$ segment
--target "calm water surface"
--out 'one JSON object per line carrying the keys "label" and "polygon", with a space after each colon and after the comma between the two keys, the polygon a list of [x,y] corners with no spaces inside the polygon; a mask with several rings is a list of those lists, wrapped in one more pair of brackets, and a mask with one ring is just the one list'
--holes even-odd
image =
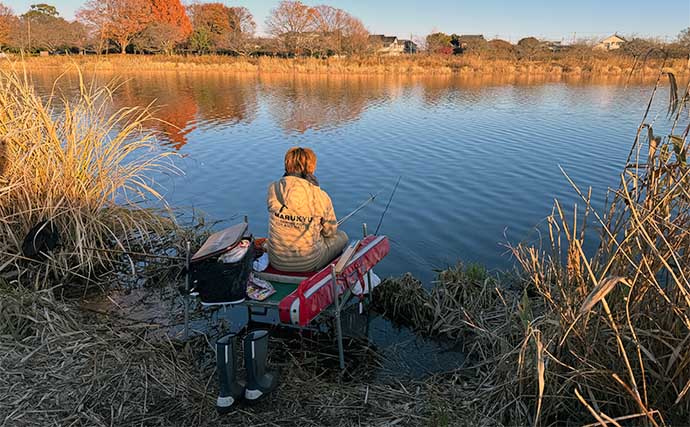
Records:
{"label": "calm water surface", "polygon": [[[608,187],[617,185],[617,177],[626,158],[651,90],[651,84],[624,85],[620,82],[572,83],[475,81],[452,77],[418,78],[309,77],[162,73],[131,74],[114,95],[115,107],[145,105],[155,101],[162,122],[151,125],[168,134],[160,142],[184,155],[178,162],[185,176],[157,176],[170,205],[202,210],[211,219],[233,222],[248,214],[256,235],[266,234],[267,215],[265,197],[268,184],[282,175],[284,151],[295,145],[312,147],[319,156],[317,174],[323,188],[331,194],[338,215],[345,215],[373,193],[382,192],[378,200],[343,226],[352,238],[360,235],[363,221],[374,231],[397,177],[403,178],[380,231],[392,240],[392,251],[376,270],[382,277],[410,272],[429,284],[434,271],[460,261],[481,262],[492,268],[510,268],[514,262],[505,252],[505,242],[539,241],[537,229],[550,213],[555,197],[568,207],[579,201],[559,169],[560,164],[581,187],[592,186],[596,206],[601,206]],[[382,318],[373,319],[368,335],[386,360],[383,371],[416,375],[459,367],[464,357],[453,344],[421,340],[406,329],[395,329]],[[56,73],[33,73],[34,83],[42,94],[51,90]],[[56,87],[69,97],[76,92],[79,79],[68,73]],[[657,125],[665,119],[662,105],[655,105],[652,117]],[[114,75],[98,73],[96,80],[107,83]]]}
{"label": "calm water surface", "polygon": [[[158,129],[169,133],[162,142],[184,155],[178,163],[185,176],[160,178],[167,199],[172,206],[192,207],[206,213],[209,218],[236,221],[239,215],[248,215],[256,234],[265,234],[267,219],[265,195],[268,184],[282,175],[283,154],[290,146],[311,146],[319,156],[317,174],[324,189],[331,195],[338,215],[343,216],[372,194],[383,190],[378,200],[343,226],[351,237],[360,236],[363,221],[374,230],[398,175],[403,178],[380,231],[392,239],[392,252],[377,271],[384,277],[410,271],[427,282],[433,278],[433,270],[454,264],[458,260],[483,263],[492,268],[509,268],[514,262],[505,252],[504,243],[539,239],[534,227],[543,223],[557,197],[567,207],[578,201],[560,170],[560,164],[581,187],[592,186],[595,200],[600,204],[609,186],[615,186],[651,91],[651,84],[624,85],[620,82],[572,83],[475,81],[453,77],[420,78],[312,77],[163,73],[130,74],[114,96],[117,107],[156,103],[159,117],[171,124],[157,124]],[[35,84],[43,93],[50,88],[56,73],[33,74]],[[76,89],[76,76],[65,75],[59,87],[68,94]],[[100,73],[97,80],[108,81],[114,76]],[[664,113],[660,105],[656,109],[660,121]]]}

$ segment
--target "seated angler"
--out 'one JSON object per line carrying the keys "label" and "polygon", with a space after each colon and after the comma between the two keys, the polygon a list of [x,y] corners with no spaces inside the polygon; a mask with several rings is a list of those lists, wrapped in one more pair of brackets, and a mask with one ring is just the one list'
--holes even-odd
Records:
{"label": "seated angler", "polygon": [[269,215],[268,253],[271,265],[280,270],[292,272],[304,272],[320,270],[342,252],[348,241],[348,236],[339,229],[331,200],[327,193],[321,189],[314,174],[317,161],[315,153],[309,148],[294,147],[288,150],[285,156],[285,173],[283,177],[269,186],[267,199]]}

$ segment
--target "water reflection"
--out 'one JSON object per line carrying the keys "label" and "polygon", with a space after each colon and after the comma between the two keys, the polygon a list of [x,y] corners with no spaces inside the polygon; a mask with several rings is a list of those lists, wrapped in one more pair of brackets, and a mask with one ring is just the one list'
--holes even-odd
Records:
{"label": "water reflection", "polygon": [[400,95],[401,86],[387,79],[381,78],[289,75],[269,75],[261,75],[259,80],[266,95],[266,101],[271,115],[285,131],[303,133],[307,131],[338,127],[357,119],[369,107],[389,101]]}
{"label": "water reflection", "polygon": [[114,97],[114,108],[120,108],[143,105],[153,104],[153,115],[158,119],[148,124],[152,129],[161,132],[164,137],[174,148],[179,150],[188,143],[187,135],[194,130],[198,111],[198,102],[189,91],[182,88],[180,82],[173,79],[162,79],[156,84],[147,79],[127,81],[116,93]]}
{"label": "water reflection", "polygon": [[[120,74],[100,72],[86,74],[84,78],[87,88],[108,85],[115,90],[112,97],[114,109],[151,105],[156,120],[148,122],[150,129],[160,132],[162,139],[178,150],[185,146],[189,141],[189,134],[196,130],[221,126],[231,126],[241,123],[250,123],[255,119],[258,108],[257,77],[252,75],[231,75],[219,73],[191,73],[151,72],[132,74]],[[54,92],[69,98],[77,95],[79,91],[79,77],[77,73],[36,72],[31,74],[32,81],[40,93]]]}
{"label": "water reflection", "polygon": [[255,83],[251,77],[217,74],[191,74],[155,73],[140,75],[126,81],[118,91],[114,98],[116,107],[124,107],[154,103],[155,115],[159,120],[152,123],[150,127],[161,132],[174,148],[180,149],[188,143],[188,135],[196,129],[223,126],[231,126],[241,122],[250,123],[254,120],[258,106]]}
{"label": "water reflection", "polygon": [[[627,76],[602,77],[594,80],[575,76],[563,78],[557,75],[496,75],[478,76],[456,75],[424,76],[349,76],[327,75],[253,74],[150,72],[117,74],[108,71],[90,72],[85,80],[94,87],[106,84],[116,85],[117,89],[113,96],[114,108],[151,105],[158,120],[148,123],[151,129],[161,132],[162,138],[178,151],[189,142],[189,134],[194,131],[252,123],[258,114],[260,104],[266,106],[273,121],[288,134],[337,128],[359,119],[366,110],[401,100],[418,99],[430,107],[457,103],[467,106],[484,103],[487,88],[501,86],[505,90],[495,92],[504,97],[516,92],[522,95],[527,87],[537,88],[545,84],[565,81],[569,85],[609,85],[640,84],[639,78],[630,80]],[[56,91],[70,97],[78,93],[79,81],[77,73],[37,72],[30,75],[40,93]]]}

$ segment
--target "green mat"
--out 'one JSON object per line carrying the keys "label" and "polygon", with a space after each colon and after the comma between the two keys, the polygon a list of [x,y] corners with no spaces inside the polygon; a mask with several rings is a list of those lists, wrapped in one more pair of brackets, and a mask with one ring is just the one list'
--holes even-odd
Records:
{"label": "green mat", "polygon": [[276,305],[282,300],[297,289],[298,285],[296,284],[291,284],[276,282],[270,282],[273,286],[276,291],[275,293],[265,300],[263,302],[267,303],[276,304]]}

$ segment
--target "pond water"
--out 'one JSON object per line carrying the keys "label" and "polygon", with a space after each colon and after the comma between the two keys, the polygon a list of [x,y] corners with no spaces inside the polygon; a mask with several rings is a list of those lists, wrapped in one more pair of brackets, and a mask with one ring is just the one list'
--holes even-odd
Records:
{"label": "pond water", "polygon": [[[378,200],[342,226],[351,237],[360,236],[363,221],[374,231],[398,176],[402,180],[380,229],[392,242],[391,253],[376,270],[383,277],[410,272],[430,284],[435,271],[460,261],[482,263],[494,269],[510,268],[514,262],[506,253],[505,242],[538,241],[537,227],[545,221],[557,197],[566,208],[580,201],[561,172],[560,166],[582,187],[592,186],[595,204],[601,207],[607,188],[615,187],[652,89],[652,83],[623,84],[625,79],[593,82],[556,82],[521,80],[469,79],[457,77],[410,78],[212,74],[160,72],[117,76],[125,80],[113,96],[116,107],[155,103],[161,122],[152,125],[167,133],[160,142],[184,155],[177,163],[185,175],[157,177],[169,204],[203,211],[212,220],[238,221],[247,214],[256,235],[265,234],[267,221],[265,195],[268,184],[282,175],[284,151],[295,145],[312,147],[318,155],[317,175],[323,188],[331,195],[338,215],[343,216],[374,193],[381,192]],[[424,360],[440,369],[451,368],[463,359],[430,342],[420,342],[409,332],[393,329],[379,318],[372,326],[374,341],[393,354],[407,354],[407,367]],[[50,91],[57,73],[31,73],[40,93]],[[58,87],[69,97],[79,85],[76,75],[64,74]],[[659,100],[651,116],[656,122],[665,120],[665,111]],[[99,72],[97,80],[105,83],[116,76]]]}
{"label": "pond water", "polygon": [[[582,187],[592,186],[595,201],[600,204],[609,186],[615,186],[652,88],[652,83],[624,85],[624,79],[593,82],[496,81],[455,77],[411,78],[216,74],[160,72],[118,76],[123,83],[114,96],[116,106],[142,105],[156,101],[158,117],[168,122],[155,125],[169,134],[162,141],[185,156],[177,163],[185,175],[160,179],[169,204],[203,210],[210,219],[235,221],[247,214],[256,235],[266,233],[265,195],[268,184],[282,175],[284,151],[295,145],[312,147],[318,155],[317,175],[323,188],[331,195],[338,215],[345,215],[372,194],[381,191],[378,200],[342,226],[351,237],[360,236],[363,221],[375,229],[398,176],[403,178],[380,230],[392,240],[392,253],[378,268],[383,277],[409,271],[427,282],[433,278],[433,271],[460,261],[485,263],[489,268],[510,268],[513,263],[502,244],[539,239],[534,227],[543,223],[557,197],[567,208],[579,200],[559,169],[559,165]],[[42,92],[51,88],[57,73],[33,73],[34,83]],[[76,89],[77,77],[65,74],[59,86],[68,93]],[[659,104],[651,117],[665,120],[663,107]],[[106,82],[115,76],[98,73],[98,80]]]}

